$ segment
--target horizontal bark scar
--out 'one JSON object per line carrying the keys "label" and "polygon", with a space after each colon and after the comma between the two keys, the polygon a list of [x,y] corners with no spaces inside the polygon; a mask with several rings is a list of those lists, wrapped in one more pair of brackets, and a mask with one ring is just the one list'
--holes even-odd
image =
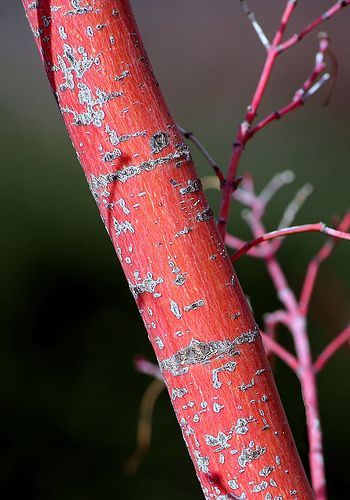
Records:
{"label": "horizontal bark scar", "polygon": [[168,371],[175,376],[182,375],[188,372],[190,366],[209,363],[214,360],[220,359],[225,356],[232,356],[239,355],[240,351],[236,350],[236,346],[246,343],[253,343],[259,335],[259,331],[257,325],[252,329],[243,333],[234,339],[230,340],[203,342],[196,339],[192,339],[188,346],[178,351],[170,357],[161,361],[160,364],[160,368],[162,372]]}
{"label": "horizontal bark scar", "polygon": [[101,188],[105,189],[110,183],[119,182],[125,183],[132,178],[145,172],[152,171],[158,166],[164,164],[173,160],[184,159],[184,161],[191,161],[191,155],[187,145],[181,144],[177,146],[176,151],[165,156],[154,159],[149,159],[137,165],[129,165],[120,170],[106,174],[102,174],[97,177],[91,174],[91,182],[89,183],[90,189],[95,199],[98,200],[100,195],[99,192]]}

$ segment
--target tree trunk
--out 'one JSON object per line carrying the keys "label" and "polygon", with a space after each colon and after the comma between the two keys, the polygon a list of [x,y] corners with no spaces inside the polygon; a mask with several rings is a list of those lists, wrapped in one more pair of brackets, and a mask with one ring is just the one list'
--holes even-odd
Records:
{"label": "tree trunk", "polygon": [[275,499],[296,498],[305,500],[313,498],[281,405],[256,325],[229,260],[191,159],[190,153],[168,111],[146,54],[128,0],[61,0],[50,6],[50,0],[23,0],[24,7],[42,57],[51,86],[104,223],[117,253],[156,354],[188,449],[206,499],[253,498]]}

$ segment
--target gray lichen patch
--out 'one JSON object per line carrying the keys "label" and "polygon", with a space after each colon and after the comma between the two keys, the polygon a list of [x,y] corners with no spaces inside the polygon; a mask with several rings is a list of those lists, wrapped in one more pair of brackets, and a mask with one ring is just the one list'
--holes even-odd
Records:
{"label": "gray lichen patch", "polygon": [[254,448],[253,446],[249,446],[248,448],[244,448],[238,458],[238,462],[241,467],[244,468],[247,464],[252,462],[254,460],[258,459],[266,452],[266,448],[258,445]]}
{"label": "gray lichen patch", "polygon": [[116,148],[113,151],[104,153],[102,158],[104,162],[112,162],[118,158],[122,156],[122,152],[120,149]]}
{"label": "gray lichen patch", "polygon": [[60,26],[59,25],[58,30],[60,36],[63,40],[67,40],[68,37],[66,32],[65,31],[65,30],[64,26]]}
{"label": "gray lichen patch", "polygon": [[174,281],[173,282],[175,285],[180,286],[184,285],[186,281],[186,274],[188,273],[178,273]]}
{"label": "gray lichen patch", "polygon": [[150,143],[151,153],[153,154],[157,154],[161,152],[164,149],[169,146],[170,142],[170,136],[167,132],[161,131],[157,131],[150,139]]}
{"label": "gray lichen patch", "polygon": [[103,110],[103,106],[109,101],[123,95],[123,91],[107,93],[98,88],[95,90],[96,96],[94,98],[90,88],[86,85],[82,83],[78,83],[79,92],[78,93],[78,97],[79,103],[86,106],[86,112],[80,113],[67,107],[61,108],[61,112],[73,114],[74,118],[73,124],[77,126],[84,126],[92,124],[97,127],[101,127],[106,114]]}
{"label": "gray lichen patch", "polygon": [[262,477],[267,477],[274,469],[274,467],[266,465],[259,471],[259,475]]}
{"label": "gray lichen patch", "polygon": [[265,481],[262,481],[261,483],[254,486],[253,489],[253,493],[257,493],[262,491],[268,488],[269,484]]}
{"label": "gray lichen patch", "polygon": [[105,129],[105,130],[109,137],[111,144],[115,146],[123,142],[129,141],[130,139],[146,135],[146,131],[145,130],[123,135],[118,135],[117,131],[116,131],[112,129],[107,125]]}
{"label": "gray lichen patch", "polygon": [[188,391],[185,387],[182,387],[178,388],[173,388],[171,398],[173,399],[171,400],[176,400],[178,398],[183,398],[187,393],[188,395]]}
{"label": "gray lichen patch", "polygon": [[218,389],[222,386],[222,382],[219,381],[219,373],[225,372],[225,371],[229,372],[233,372],[238,364],[235,362],[231,361],[222,366],[212,370],[212,384],[214,388]]}
{"label": "gray lichen patch", "polygon": [[193,231],[193,228],[191,227],[185,227],[185,228],[179,231],[175,234],[175,238],[177,238],[184,235],[188,234]]}
{"label": "gray lichen patch", "polygon": [[115,218],[113,216],[113,223],[115,228],[116,236],[118,237],[123,233],[129,232],[131,233],[135,233],[135,230],[131,222],[130,221],[126,221],[120,222]]}
{"label": "gray lichen patch", "polygon": [[128,70],[123,70],[121,74],[116,76],[115,79],[115,81],[120,81],[126,78],[130,74]]}
{"label": "gray lichen patch", "polygon": [[218,403],[213,403],[212,410],[213,408],[214,413],[219,413],[224,407],[224,406]]}
{"label": "gray lichen patch", "polygon": [[241,391],[244,392],[245,392],[253,387],[254,387],[255,383],[254,377],[253,379],[252,377],[251,381],[245,384],[246,383],[242,383],[242,384],[238,386]]}
{"label": "gray lichen patch", "polygon": [[[164,343],[162,339],[158,336],[155,339],[155,341],[158,347],[162,350],[164,347]],[[154,325],[155,327],[155,324]]]}
{"label": "gray lichen patch", "polygon": [[184,307],[184,311],[188,312],[192,310],[195,310],[201,307],[203,307],[205,306],[205,302],[201,299],[200,299]]}
{"label": "gray lichen patch", "polygon": [[232,437],[232,435],[230,434],[225,434],[224,432],[220,431],[219,431],[217,436],[213,436],[209,434],[205,434],[205,441],[208,446],[212,447],[216,446],[217,448],[213,451],[216,452],[220,452],[224,449],[226,449],[230,447],[229,441]]}
{"label": "gray lichen patch", "polygon": [[228,484],[231,489],[235,490],[239,488],[239,486],[236,480],[234,479],[232,479],[228,481]]}
{"label": "gray lichen patch", "polygon": [[[106,188],[110,183],[117,182],[125,183],[130,179],[145,172],[152,171],[158,166],[179,158],[187,158],[187,149],[182,147],[174,152],[169,154],[169,155],[154,159],[150,159],[139,164],[127,166],[120,170],[107,174],[101,175],[98,177],[91,175],[90,189],[95,199],[99,199],[99,192],[100,188]],[[96,117],[96,120],[101,120],[104,116],[104,112],[100,110],[103,114]],[[89,118],[93,119],[94,118],[89,115]],[[69,112],[73,112],[70,109]]]}
{"label": "gray lichen patch", "polygon": [[208,473],[209,471],[209,464],[210,462],[209,457],[205,456],[201,456],[201,455],[199,450],[194,450],[195,459],[199,470],[205,473]]}
{"label": "gray lichen patch", "polygon": [[170,309],[171,311],[177,319],[181,319],[182,315],[179,305],[173,300],[170,300]]}
{"label": "gray lichen patch", "polygon": [[[59,90],[64,91],[68,89],[73,90],[75,86],[74,81],[74,73],[78,79],[82,78],[88,69],[90,69],[94,62],[94,57],[89,57],[84,48],[80,46],[77,50],[81,57],[78,56],[74,48],[65,43],[63,46],[63,55],[57,54],[58,65],[64,76],[65,82],[59,86]],[[59,27],[61,38],[67,38],[63,26]]]}
{"label": "gray lichen patch", "polygon": [[169,358],[164,360],[160,364],[161,371],[170,371],[174,376],[183,373],[183,369],[194,365],[208,363],[213,360],[218,359],[224,356],[232,356],[239,355],[239,351],[236,351],[234,342],[229,340],[221,341],[202,342],[193,338],[188,346],[178,351]]}
{"label": "gray lichen patch", "polygon": [[257,419],[252,417],[247,417],[249,418],[239,418],[236,423],[234,427],[234,430],[235,434],[243,435],[247,433],[249,431],[249,427],[248,425],[249,423],[257,421]]}
{"label": "gray lichen patch", "polygon": [[202,211],[197,213],[196,218],[197,221],[199,222],[203,222],[208,221],[213,217],[213,213],[212,209],[208,206]]}
{"label": "gray lichen patch", "polygon": [[200,179],[198,178],[193,180],[188,180],[187,186],[183,188],[180,189],[180,194],[184,195],[187,194],[191,193],[196,192],[202,189],[202,184]]}
{"label": "gray lichen patch", "polygon": [[69,16],[78,15],[82,15],[87,14],[87,13],[92,11],[93,9],[94,8],[87,4],[83,7],[81,4],[83,0],[70,0],[71,4],[73,8],[72,10],[65,12],[64,16],[65,15]]}
{"label": "gray lichen patch", "polygon": [[133,283],[129,280],[128,281],[129,287],[135,299],[140,295],[147,292],[152,294],[157,299],[161,294],[156,291],[156,287],[164,282],[163,278],[159,277],[156,279],[153,278],[153,272],[147,272],[146,277],[142,281],[137,272],[135,275],[136,281],[137,282]]}
{"label": "gray lichen patch", "polygon": [[259,336],[259,329],[257,325],[252,329],[245,332],[244,332],[234,339],[234,344],[239,345],[246,343],[251,343],[255,341]]}
{"label": "gray lichen patch", "polygon": [[125,199],[121,198],[120,199],[116,201],[116,205],[117,203],[122,209],[125,214],[130,214],[130,209],[126,206],[126,202]]}

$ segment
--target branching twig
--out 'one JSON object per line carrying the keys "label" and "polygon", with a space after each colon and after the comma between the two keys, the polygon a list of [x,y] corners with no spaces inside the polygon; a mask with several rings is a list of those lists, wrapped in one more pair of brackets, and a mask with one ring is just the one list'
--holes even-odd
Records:
{"label": "branching twig", "polygon": [[297,359],[293,355],[277,342],[272,338],[265,333],[261,332],[263,342],[266,349],[271,351],[287,364],[295,373],[298,368],[299,364]]}
{"label": "branching twig", "polygon": [[243,10],[247,16],[260,41],[265,48],[265,49],[269,49],[271,45],[271,44],[264,31],[260,24],[257,21],[255,14],[251,12],[245,0],[240,0]]}
{"label": "branching twig", "polygon": [[231,256],[231,261],[236,262],[239,258],[245,254],[252,248],[264,242],[277,238],[284,237],[288,235],[297,234],[307,232],[320,232],[332,237],[338,239],[350,240],[350,233],[346,233],[326,226],[322,221],[318,223],[301,225],[277,230],[267,233],[247,243],[239,250]]}
{"label": "branching twig", "polygon": [[310,23],[299,32],[295,34],[288,39],[283,43],[278,46],[279,53],[283,52],[300,41],[323,22],[330,19],[332,17],[343,8],[350,5],[350,0],[339,0],[330,8],[316,19]]}
{"label": "branching twig", "polygon": [[338,335],[334,338],[318,357],[314,363],[314,369],[316,373],[321,371],[325,365],[340,347],[347,342],[350,338],[350,324]]}
{"label": "branching twig", "polygon": [[301,88],[296,91],[292,101],[282,108],[268,115],[249,131],[248,136],[249,141],[258,131],[263,129],[272,122],[282,118],[297,108],[302,106],[308,98],[309,98],[314,94],[322,87],[324,83],[330,79],[330,74],[326,73],[322,74],[326,67],[325,60],[325,55],[329,48],[329,37],[324,33],[320,34],[319,46],[319,50],[316,55],[314,68],[311,74],[303,84]]}
{"label": "branching twig", "polygon": [[[316,279],[320,266],[330,255],[335,246],[336,240],[332,239],[327,241],[322,247],[316,255],[311,261],[308,267],[305,277],[300,297],[299,304],[299,308],[300,312],[304,317],[307,315],[310,301]],[[350,211],[344,217],[341,222],[338,226],[338,231],[343,232],[347,231],[350,227]]]}

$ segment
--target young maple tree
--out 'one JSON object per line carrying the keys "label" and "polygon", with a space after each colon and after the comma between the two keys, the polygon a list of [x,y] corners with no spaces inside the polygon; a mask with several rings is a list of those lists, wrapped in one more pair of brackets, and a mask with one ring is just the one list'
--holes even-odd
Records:
{"label": "young maple tree", "polygon": [[[330,254],[337,239],[349,239],[350,214],[346,214],[335,230],[322,223],[291,226],[296,212],[307,194],[304,188],[287,209],[277,230],[266,234],[263,221],[266,206],[279,188],[292,180],[289,172],[277,175],[261,193],[257,195],[251,176],[237,177],[237,169],[246,144],[262,129],[301,106],[332,77],[332,69],[327,69],[327,60],[334,61],[327,34],[321,32],[314,67],[289,104],[257,121],[257,113],[277,58],[328,19],[350,4],[350,0],[337,2],[298,33],[285,39],[285,31],[298,2],[288,0],[273,39],[269,40],[245,2],[241,3],[266,51],[266,61],[245,118],[238,129],[227,174],[219,167],[195,136],[175,124],[168,111],[151,67],[127,0],[61,0],[55,5],[49,0],[22,1],[44,64],[50,84],[102,218],[120,261],[158,359],[160,370],[142,358],[137,361],[138,369],[164,379],[205,497],[209,499],[280,498],[326,499],[326,486],[315,377],[335,351],[350,338],[350,326],[346,327],[314,362],[311,356],[306,324],[309,303],[319,266]],[[299,458],[272,376],[266,352],[281,358],[299,377],[306,411],[312,492]],[[231,264],[247,252],[265,262],[283,308],[266,316],[265,331],[260,333]],[[308,231],[319,231],[330,237],[308,267],[300,299],[291,290],[276,255],[285,236]],[[247,206],[246,218],[255,239],[246,243],[226,231],[232,199]],[[185,138],[192,140],[204,154],[214,169],[215,177],[207,178],[203,184],[197,176]],[[274,339],[277,324],[283,324],[291,331],[297,354],[291,354]],[[215,187],[221,190],[222,200],[217,224],[202,188]],[[236,252],[229,258],[223,242]]]}

